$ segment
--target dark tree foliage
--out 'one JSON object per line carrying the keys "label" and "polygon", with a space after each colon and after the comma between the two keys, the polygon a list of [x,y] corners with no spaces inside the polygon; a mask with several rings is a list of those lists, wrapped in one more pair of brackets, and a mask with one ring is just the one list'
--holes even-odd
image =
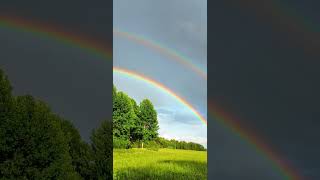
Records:
{"label": "dark tree foliage", "polygon": [[78,174],[85,179],[93,179],[95,178],[94,171],[94,161],[92,151],[90,145],[83,141],[78,131],[70,121],[66,120],[61,120],[61,127],[68,142],[69,148],[69,153],[71,157],[72,161],[72,164]]}
{"label": "dark tree foliage", "polygon": [[113,151],[112,140],[113,142],[112,135],[112,122],[110,121],[103,121],[100,127],[93,131],[91,138],[92,143],[93,155],[95,163],[94,169],[98,179],[112,179],[113,171]]}
{"label": "dark tree foliage", "polygon": [[8,119],[9,114],[12,109],[13,105],[13,100],[11,92],[12,88],[9,81],[7,76],[5,76],[5,75],[1,69],[0,70],[0,120],[2,121],[6,121],[4,120]]}
{"label": "dark tree foliage", "polygon": [[68,143],[60,126],[60,119],[52,113],[46,104],[36,100],[30,96],[23,96],[13,99],[14,106],[5,121],[1,121],[1,126],[0,152],[1,156],[0,169],[0,176],[9,179],[78,179],[79,177],[72,166]]}

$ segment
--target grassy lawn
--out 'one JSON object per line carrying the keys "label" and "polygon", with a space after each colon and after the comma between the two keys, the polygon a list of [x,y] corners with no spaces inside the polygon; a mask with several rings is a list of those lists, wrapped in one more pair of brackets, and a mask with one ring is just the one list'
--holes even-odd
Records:
{"label": "grassy lawn", "polygon": [[201,151],[182,150],[166,149],[160,149],[156,151],[144,149],[114,149],[113,153],[114,167],[114,179],[131,179],[135,180],[152,179],[178,180],[181,179],[185,180],[192,179],[196,180],[207,179],[207,152]]}

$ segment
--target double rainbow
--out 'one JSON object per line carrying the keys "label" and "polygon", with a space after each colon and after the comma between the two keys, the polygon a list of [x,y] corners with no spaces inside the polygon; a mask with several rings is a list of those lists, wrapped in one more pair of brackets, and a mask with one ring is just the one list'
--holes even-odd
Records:
{"label": "double rainbow", "polygon": [[[1,16],[0,19],[0,28],[9,28],[18,31],[30,32],[39,37],[52,39],[63,43],[64,44],[74,46],[84,50],[95,55],[103,56],[107,59],[112,59],[112,50],[106,46],[88,38],[84,38],[81,36],[77,36],[73,34],[67,33],[59,28],[32,21],[28,21],[20,18],[8,17]],[[210,120],[216,120],[233,132],[233,133],[252,145],[258,152],[267,157],[273,164],[276,170],[283,174],[284,179],[303,179],[289,165],[280,160],[281,158],[275,153],[265,144],[261,143],[255,134],[249,133],[224,112],[218,109],[218,107],[209,102],[208,111]],[[207,120],[189,103],[183,98],[164,85],[140,74],[132,71],[115,67],[114,72],[145,82],[161,90],[165,93],[170,95],[182,104],[190,109],[191,112],[202,122],[207,125]],[[168,53],[166,54],[171,56],[172,52],[168,52],[164,47],[160,51]],[[188,62],[183,62],[189,66],[193,66]],[[180,58],[179,61],[185,61],[185,58]],[[194,67],[194,70],[199,71],[199,68]],[[141,39],[139,36],[135,40]],[[148,42],[145,38],[144,42]]]}
{"label": "double rainbow", "polygon": [[161,54],[166,56],[182,65],[187,67],[204,79],[207,79],[207,75],[205,71],[198,66],[193,63],[190,59],[186,57],[174,50],[169,48],[164,45],[149,38],[130,32],[128,32],[122,31],[114,27],[113,31],[113,35],[118,36],[124,38],[128,40],[144,46],[160,53]]}

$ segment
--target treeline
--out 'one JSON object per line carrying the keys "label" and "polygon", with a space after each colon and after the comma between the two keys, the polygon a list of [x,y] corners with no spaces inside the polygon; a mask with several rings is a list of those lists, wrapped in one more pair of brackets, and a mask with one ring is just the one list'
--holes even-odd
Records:
{"label": "treeline", "polygon": [[157,113],[151,101],[147,99],[142,100],[139,106],[136,101],[123,92],[118,92],[116,87],[113,85],[113,144],[114,148],[133,148],[131,147],[140,148],[149,148],[153,149],[160,148],[166,148],[179,149],[194,150],[203,151],[206,149],[201,145],[196,143],[190,142],[181,141],[173,140],[168,140],[160,137],[158,132],[159,128],[157,117]]}
{"label": "treeline", "polygon": [[12,88],[7,77],[0,69],[0,179],[112,179],[113,162],[112,161],[112,128],[111,121],[103,121],[100,127],[92,132],[90,145],[82,140],[78,131],[70,122],[54,114],[45,103],[36,99],[29,95],[16,97],[12,95]]}
{"label": "treeline", "polygon": [[[169,140],[162,137],[158,137],[153,140],[154,141],[149,141],[145,143],[144,147],[152,149],[164,148],[175,149],[193,150],[200,151],[206,151],[206,149],[200,144],[192,142],[179,141],[174,139]],[[141,148],[141,144],[139,143],[134,143],[133,142],[132,147],[137,148]]]}
{"label": "treeline", "polygon": [[169,140],[159,137],[156,141],[160,146],[160,147],[164,148],[179,149],[192,150],[203,151],[207,150],[200,144],[191,142],[179,141],[173,139]]}

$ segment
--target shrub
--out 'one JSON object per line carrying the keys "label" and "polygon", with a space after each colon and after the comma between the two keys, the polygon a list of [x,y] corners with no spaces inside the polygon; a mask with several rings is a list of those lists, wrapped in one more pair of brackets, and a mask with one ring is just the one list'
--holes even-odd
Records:
{"label": "shrub", "polygon": [[153,141],[147,141],[149,142],[145,143],[145,147],[150,150],[159,151],[157,150],[161,147],[160,146],[157,142]]}
{"label": "shrub", "polygon": [[124,138],[119,138],[113,137],[113,148],[120,149],[127,149],[131,147],[131,144],[129,140]]}

